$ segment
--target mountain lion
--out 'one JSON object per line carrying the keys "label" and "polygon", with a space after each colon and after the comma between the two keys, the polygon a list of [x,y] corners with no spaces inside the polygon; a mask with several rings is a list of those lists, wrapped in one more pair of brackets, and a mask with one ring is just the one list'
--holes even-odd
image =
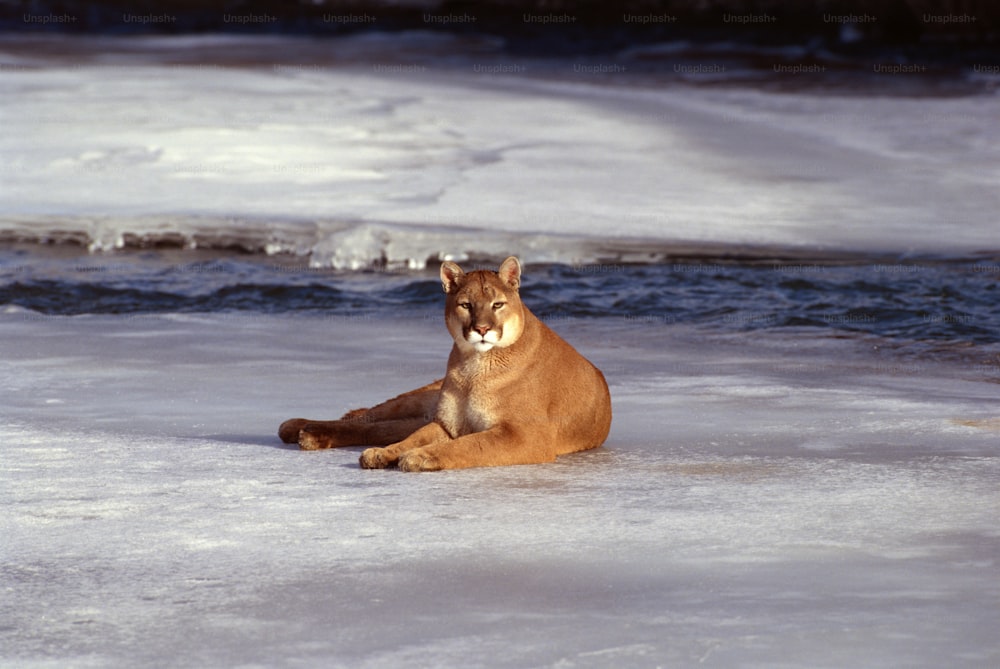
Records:
{"label": "mountain lion", "polygon": [[446,297],[445,322],[454,342],[444,378],[368,409],[356,409],[333,421],[287,420],[278,428],[282,441],[310,450],[352,445],[379,445],[360,454],[362,468],[384,468],[395,464],[403,471],[419,471],[550,462],[560,455],[600,447],[609,433],[612,415],[609,389],[601,372],[528,310],[519,297],[521,266],[517,258],[509,257],[496,272],[481,270],[466,273],[454,262],[444,262],[439,272]]}

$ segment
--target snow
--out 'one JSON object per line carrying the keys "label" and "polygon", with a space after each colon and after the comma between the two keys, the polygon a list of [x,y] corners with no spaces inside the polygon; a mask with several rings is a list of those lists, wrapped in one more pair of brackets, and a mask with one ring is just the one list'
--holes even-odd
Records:
{"label": "snow", "polygon": [[109,666],[592,667],[620,666],[799,667],[989,666],[1000,658],[996,513],[1000,503],[995,427],[963,425],[995,417],[996,385],[970,365],[895,365],[866,340],[772,338],[762,343],[657,324],[635,329],[619,322],[564,320],[556,328],[607,373],[616,417],[606,447],[546,465],[419,474],[358,469],[358,448],[308,453],[282,445],[273,434],[281,420],[298,414],[325,418],[421,384],[441,371],[449,341],[443,327],[425,319],[358,319],[238,314],[45,317],[12,309],[2,316],[3,456],[0,472],[3,541],[2,664],[12,667]]}
{"label": "snow", "polygon": [[[664,322],[558,319],[552,326],[605,371],[616,414],[606,447],[548,465],[422,474],[359,470],[357,448],[306,454],[277,442],[276,426],[289,416],[332,417],[439,377],[451,344],[436,314],[352,318],[254,314],[46,316],[11,307],[0,313],[0,507],[0,663],[5,667],[775,667],[985,667],[1000,664],[1000,505],[996,365],[980,347],[907,348],[906,342],[822,337],[813,330],[722,334]],[[457,258],[518,253],[525,260],[574,262],[618,243],[640,251],[679,242],[898,253],[975,253],[996,248],[998,144],[995,97],[913,98],[760,93],[748,89],[612,85],[553,77],[478,75],[462,63],[399,74],[332,57],[318,66],[278,67],[261,64],[269,55],[297,56],[288,41],[208,37],[117,39],[126,56],[60,58],[60,47],[31,52],[14,37],[1,40],[0,231],[83,233],[95,253],[122,245],[125,233],[260,236],[272,252],[311,253],[314,264],[359,268],[378,255],[416,268],[448,246]],[[199,49],[244,52],[249,64],[200,68]],[[411,45],[401,36],[398,54],[378,40],[367,47],[390,61]]]}
{"label": "snow", "polygon": [[[996,248],[995,219],[1000,142],[993,128],[998,108],[995,96],[932,98],[781,94],[667,84],[625,86],[535,71],[505,76],[477,72],[478,61],[443,57],[401,74],[376,64],[450,48],[417,33],[382,41],[372,38],[320,43],[273,38],[257,42],[237,37],[134,38],[113,41],[118,56],[67,61],[7,36],[0,49],[14,64],[0,71],[5,132],[0,140],[4,174],[1,229],[25,230],[50,225],[87,231],[93,250],[120,247],[125,232],[169,229],[191,237],[204,228],[233,234],[264,226],[271,251],[313,252],[314,264],[356,269],[381,256],[416,268],[442,252],[442,238],[468,253],[519,252],[527,262],[590,260],[594,242],[744,244],[828,250],[966,254]],[[239,52],[257,48],[244,67],[213,65],[211,54]],[[172,47],[196,54],[168,60]],[[110,49],[109,42],[97,40],[92,49]],[[364,64],[364,54],[382,59]]]}

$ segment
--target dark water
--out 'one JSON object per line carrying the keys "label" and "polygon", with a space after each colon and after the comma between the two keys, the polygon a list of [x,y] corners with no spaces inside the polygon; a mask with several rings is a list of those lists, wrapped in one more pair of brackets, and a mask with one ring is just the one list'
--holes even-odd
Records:
{"label": "dark water", "polygon": [[[989,344],[1000,342],[1000,266],[993,261],[929,262],[921,264],[737,264],[709,260],[653,264],[529,265],[525,270],[521,296],[536,314],[549,321],[567,318],[616,319],[651,325],[687,324],[727,331],[758,331],[794,327],[870,334],[908,340]],[[345,272],[310,269],[297,259],[244,255],[203,254],[189,251],[157,251],[94,255],[34,248],[0,248],[0,307],[14,306],[48,315],[177,313],[235,311],[266,313],[306,312],[339,315],[381,315],[400,308],[437,319],[444,300],[436,269],[419,272]]]}

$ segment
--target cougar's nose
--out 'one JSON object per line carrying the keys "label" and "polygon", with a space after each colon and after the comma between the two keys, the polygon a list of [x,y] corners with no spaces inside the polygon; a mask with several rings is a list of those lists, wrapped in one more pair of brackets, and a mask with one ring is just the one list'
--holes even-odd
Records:
{"label": "cougar's nose", "polygon": [[479,325],[474,326],[474,330],[482,336],[486,336],[484,335],[490,330],[490,326]]}

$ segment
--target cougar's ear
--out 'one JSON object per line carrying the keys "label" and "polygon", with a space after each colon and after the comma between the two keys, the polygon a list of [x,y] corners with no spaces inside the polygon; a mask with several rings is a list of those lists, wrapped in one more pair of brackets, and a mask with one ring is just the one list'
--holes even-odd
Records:
{"label": "cougar's ear", "polygon": [[465,273],[455,262],[447,261],[442,263],[440,270],[440,277],[442,282],[442,286],[445,293],[450,293],[457,289]]}
{"label": "cougar's ear", "polygon": [[500,266],[498,273],[501,280],[515,290],[519,289],[521,274],[521,264],[517,257],[511,256],[506,259]]}

